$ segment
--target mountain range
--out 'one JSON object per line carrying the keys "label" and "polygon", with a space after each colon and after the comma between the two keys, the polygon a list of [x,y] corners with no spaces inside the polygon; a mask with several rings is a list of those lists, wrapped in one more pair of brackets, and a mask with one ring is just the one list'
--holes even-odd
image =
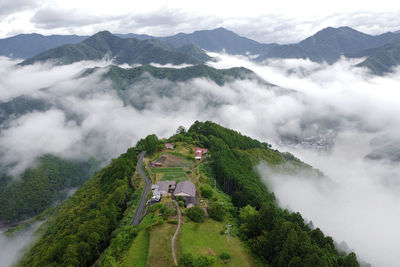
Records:
{"label": "mountain range", "polygon": [[196,64],[203,63],[211,59],[203,50],[214,52],[219,52],[223,51],[230,54],[246,55],[250,54],[258,55],[254,61],[261,62],[275,58],[296,58],[309,59],[316,62],[325,62],[332,64],[342,56],[351,57],[366,57],[366,59],[356,66],[369,68],[373,74],[383,75],[399,64],[400,55],[398,49],[400,42],[400,32],[389,32],[378,35],[369,35],[355,30],[349,27],[342,27],[336,28],[328,27],[297,43],[280,45],[275,43],[265,44],[241,36],[224,28],[198,31],[189,34],[183,33],[165,37],[156,37],[144,34],[112,34],[106,31],[98,33],[92,36],[60,35],[44,36],[36,34],[20,35],[0,40],[0,55],[17,58],[26,58],[22,65],[39,61],[56,60],[63,65],[81,60],[98,60],[108,56],[114,59],[117,64],[147,64],[152,62],[162,64]]}
{"label": "mountain range", "polygon": [[[163,44],[156,40],[139,40],[134,38],[124,39],[116,36],[107,31],[102,31],[88,38],[81,42],[74,44],[68,44],[54,48],[39,54],[22,62],[21,65],[28,65],[37,62],[41,62],[50,60],[54,60],[59,64],[68,64],[79,61],[86,60],[100,60],[107,57],[111,58],[118,64],[145,64],[154,63],[165,64],[169,63],[174,64],[197,64],[201,63],[206,59],[211,60],[206,54],[192,45],[187,45],[173,49]],[[185,53],[179,52],[180,51],[185,51]]]}

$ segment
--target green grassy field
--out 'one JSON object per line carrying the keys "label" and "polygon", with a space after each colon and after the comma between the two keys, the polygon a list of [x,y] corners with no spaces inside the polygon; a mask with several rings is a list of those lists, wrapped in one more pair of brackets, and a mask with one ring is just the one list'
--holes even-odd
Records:
{"label": "green grassy field", "polygon": [[[230,240],[230,247],[227,249],[227,238],[226,234],[220,234],[220,230],[224,230],[225,223],[221,222],[217,222],[211,219],[206,219],[204,223],[198,224],[191,222],[185,222],[182,227],[181,237],[180,241],[181,253],[191,253],[197,256],[202,255],[213,256],[217,259],[213,266],[256,266],[246,249],[237,237],[231,235]],[[219,255],[224,252],[229,253],[231,257],[230,262],[223,262],[219,257]]]}
{"label": "green grassy field", "polygon": [[184,169],[181,167],[173,167],[169,168],[151,168],[151,171],[154,173],[169,173],[184,172]]}
{"label": "green grassy field", "polygon": [[174,181],[179,182],[183,181],[188,180],[188,178],[183,168],[179,167],[175,167],[171,168],[151,168],[151,171],[156,174],[157,174],[158,179],[162,181]]}
{"label": "green grassy field", "polygon": [[188,180],[188,177],[183,172],[180,172],[176,173],[166,173],[162,176],[161,181],[176,181],[177,183],[183,181]]}
{"label": "green grassy field", "polygon": [[150,237],[149,252],[147,262],[147,266],[172,266],[174,262],[173,261],[171,249],[171,239],[177,227],[177,226],[172,224],[164,223],[164,224],[153,226],[150,233]]}
{"label": "green grassy field", "polygon": [[127,255],[122,262],[120,266],[129,267],[144,267],[147,265],[147,261],[149,250],[148,252],[150,240],[150,233],[149,229],[145,229],[141,231],[135,239],[132,245],[129,249]]}

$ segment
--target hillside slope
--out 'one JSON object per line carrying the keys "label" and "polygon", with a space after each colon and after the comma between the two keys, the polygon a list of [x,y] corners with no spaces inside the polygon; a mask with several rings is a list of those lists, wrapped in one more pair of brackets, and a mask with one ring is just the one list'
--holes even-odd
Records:
{"label": "hillside slope", "polygon": [[98,162],[93,160],[84,162],[63,159],[50,155],[46,155],[39,158],[34,166],[25,170],[20,179],[0,186],[0,217],[0,221],[13,222],[20,221],[31,217],[37,215],[56,202],[62,200],[68,196],[68,190],[75,189],[80,186],[90,178],[98,167]]}
{"label": "hillside slope", "polygon": [[[278,207],[273,194],[261,180],[254,167],[263,162],[277,169],[287,165],[284,170],[290,172],[297,168],[308,172],[311,179],[325,179],[320,173],[290,154],[271,149],[269,144],[261,142],[211,122],[196,122],[187,131],[180,129],[177,134],[166,140],[160,140],[154,135],[150,135],[138,142],[136,149],[130,149],[97,174],[81,188],[58,210],[50,218],[42,230],[44,234],[34,245],[22,261],[21,266],[88,266],[96,262],[100,266],[168,266],[173,264],[171,252],[171,237],[175,231],[178,218],[175,201],[169,196],[165,196],[160,203],[152,205],[143,221],[137,227],[131,224],[138,197],[138,172],[135,172],[138,150],[144,149],[148,151],[145,171],[155,181],[168,179],[189,180],[196,184],[197,189],[196,198],[201,200],[196,208],[186,208],[182,199],[177,198],[183,217],[183,227],[176,245],[178,250],[179,266],[223,266],[230,263],[234,266],[253,266],[257,264],[272,266],[359,266],[354,253],[347,254],[337,251],[331,237],[327,237],[318,229],[310,229],[299,213],[291,213]],[[208,148],[210,155],[199,161],[193,161],[193,150],[195,146]],[[232,224],[231,236],[233,248],[228,250],[225,246],[224,224]],[[149,163],[163,157],[165,166],[161,168],[152,168]],[[173,142],[177,147],[172,151],[164,148],[164,142]],[[218,189],[213,189],[215,179],[218,184]],[[133,189],[128,185],[132,177]]]}
{"label": "hillside slope", "polygon": [[43,234],[30,250],[25,256],[20,264],[22,266],[88,266],[94,263],[102,250],[108,246],[111,233],[117,226],[126,207],[126,203],[133,190],[130,185],[130,179],[135,170],[137,159],[137,155],[135,149],[129,149],[128,151],[112,161],[110,165],[104,168],[96,174],[78,190],[74,194],[66,203],[53,214],[42,228]]}
{"label": "hillside slope", "polygon": [[257,59],[257,61],[262,61],[269,58],[308,58],[312,61],[321,62],[325,61],[331,64],[335,62],[343,55],[354,55],[362,52],[367,53],[373,48],[379,47],[383,45],[400,41],[400,34],[392,33],[390,32],[375,36],[366,34],[355,30],[349,27],[343,27],[335,28],[329,27],[319,31],[315,34],[305,39],[298,43],[294,44],[276,46],[270,49],[267,53],[260,55]]}
{"label": "hillside slope", "polygon": [[366,60],[357,65],[359,67],[366,67],[371,70],[371,72],[377,75],[383,75],[392,71],[394,67],[400,65],[400,42],[396,43],[388,44],[373,50],[370,56],[368,56]]}
{"label": "hillside slope", "polygon": [[[156,40],[123,39],[113,35],[109,31],[104,31],[98,33],[79,43],[75,44],[64,45],[44,52],[37,55],[22,62],[21,65],[28,65],[37,62],[42,62],[50,60],[56,61],[59,64],[70,64],[74,62],[85,60],[100,60],[104,58],[112,59],[118,64],[148,64],[152,62],[162,64],[197,64],[203,61],[195,57],[197,54],[190,55],[172,50]],[[203,52],[202,58],[208,58]]]}
{"label": "hillside slope", "polygon": [[196,31],[190,34],[180,33],[173,36],[165,37],[159,37],[158,39],[164,42],[172,45],[176,47],[189,44],[194,44],[205,50],[213,52],[220,52],[224,51],[230,54],[239,54],[244,55],[248,53],[256,54],[265,53],[272,47],[276,46],[276,44],[264,44],[239,35],[222,27],[217,29]]}

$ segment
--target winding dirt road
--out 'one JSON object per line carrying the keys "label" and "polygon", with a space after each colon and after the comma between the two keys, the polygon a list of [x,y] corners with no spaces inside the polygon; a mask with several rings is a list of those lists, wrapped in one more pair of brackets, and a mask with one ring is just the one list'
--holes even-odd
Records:
{"label": "winding dirt road", "polygon": [[177,236],[179,233],[181,226],[181,210],[180,210],[178,202],[175,199],[174,201],[177,207],[178,213],[178,226],[173,237],[172,238],[171,242],[172,242],[171,246],[172,250],[172,254],[174,261],[175,265],[178,265],[177,258],[176,260],[175,245],[175,240]]}

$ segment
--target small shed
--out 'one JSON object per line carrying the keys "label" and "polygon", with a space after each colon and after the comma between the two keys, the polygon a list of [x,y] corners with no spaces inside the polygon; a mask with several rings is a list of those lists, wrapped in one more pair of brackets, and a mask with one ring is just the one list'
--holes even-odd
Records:
{"label": "small shed", "polygon": [[176,182],[174,181],[161,181],[157,183],[159,193],[160,192],[164,197],[164,195],[168,195],[170,190],[175,190],[176,186]]}
{"label": "small shed", "polygon": [[185,197],[184,202],[185,202],[185,206],[186,208],[190,208],[195,206],[197,205],[197,201],[196,201],[195,197]]}
{"label": "small shed", "polygon": [[173,149],[174,148],[174,144],[170,143],[165,143],[165,147],[168,149]]}

